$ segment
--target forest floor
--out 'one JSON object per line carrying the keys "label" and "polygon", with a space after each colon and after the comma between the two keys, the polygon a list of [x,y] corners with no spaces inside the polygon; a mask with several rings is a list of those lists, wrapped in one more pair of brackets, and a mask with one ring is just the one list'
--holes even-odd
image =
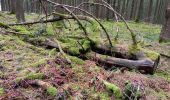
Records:
{"label": "forest floor", "polygon": [[[67,64],[63,58],[59,56],[59,52],[56,51],[56,49],[48,49],[44,47],[31,44],[23,39],[22,35],[18,35],[10,33],[9,30],[1,29],[0,32],[0,99],[5,100],[18,99],[22,100],[26,99],[35,100],[62,99],[81,100],[81,99],[102,100],[114,100],[115,98],[114,94],[109,92],[105,88],[101,82],[95,78],[99,76],[102,77],[109,82],[114,84],[120,88],[123,95],[126,95],[125,90],[125,86],[127,82],[134,84],[138,84],[140,87],[141,100],[170,100],[170,58],[166,57],[162,55],[159,66],[154,75],[142,74],[136,70],[126,70],[122,72],[121,69],[115,67],[115,68],[106,70],[102,67],[97,66],[94,61],[85,60],[85,61],[73,56],[65,55],[70,59],[72,63],[71,65]],[[71,42],[72,39],[65,37],[70,35],[77,36],[81,36],[81,30],[78,29],[78,26],[74,25],[74,21],[72,24],[74,27],[64,29],[63,27],[56,36],[56,31],[60,30],[58,28],[54,33],[53,29],[54,25],[49,24],[45,25],[44,24],[40,24],[29,26],[13,26],[16,28],[20,29],[23,34],[30,34],[33,36],[28,38],[36,37],[37,38],[56,38],[62,43],[66,46],[71,46],[75,47],[71,49],[79,48],[78,44]],[[152,50],[170,56],[170,43],[158,43],[161,26],[145,23],[141,23],[129,22],[129,26],[138,34],[138,37],[144,48]],[[116,26],[120,26],[119,38],[120,44],[131,44],[130,33],[126,29],[122,22],[116,23],[109,21],[102,21],[103,24],[112,35],[115,36],[116,32],[115,33]],[[15,16],[7,13],[2,13],[0,17],[0,22],[9,23],[15,22]],[[103,34],[99,34],[97,30],[93,34],[91,30],[94,32],[94,26],[88,27],[87,23],[87,29],[89,32],[91,37],[100,37],[104,38]],[[37,20],[38,16],[34,14],[30,15],[27,15],[27,19],[32,20]],[[45,32],[39,33],[44,27],[47,28]],[[101,41],[106,41],[102,39]]]}

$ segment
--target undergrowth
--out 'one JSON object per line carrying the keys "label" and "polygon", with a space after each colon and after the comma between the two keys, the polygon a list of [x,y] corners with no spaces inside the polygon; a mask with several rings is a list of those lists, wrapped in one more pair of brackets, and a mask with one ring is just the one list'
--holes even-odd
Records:
{"label": "undergrowth", "polygon": [[[34,25],[30,27],[24,26],[14,26],[21,33],[25,34],[25,37],[20,37],[13,35],[4,35],[0,33],[0,82],[1,84],[1,76],[9,80],[7,81],[14,80],[16,83],[22,80],[30,83],[34,80],[41,80],[53,84],[49,87],[40,87],[35,86],[29,87],[16,87],[19,89],[25,88],[26,90],[22,92],[25,93],[30,89],[37,89],[32,94],[37,94],[41,90],[40,94],[51,99],[57,98],[59,96],[74,99],[74,95],[75,96],[82,99],[84,98],[93,99],[110,100],[114,97],[120,98],[123,94],[121,93],[124,91],[127,80],[135,83],[136,81],[129,78],[134,77],[138,81],[142,80],[146,81],[146,77],[147,76],[127,71],[133,75],[127,77],[127,73],[122,73],[118,71],[107,71],[92,62],[82,60],[77,57],[66,55],[71,60],[72,64],[67,67],[64,65],[68,64],[62,59],[55,60],[59,52],[55,49],[50,50],[45,47],[40,47],[29,43],[23,40],[26,38],[36,38],[35,44],[39,43],[42,39],[43,42],[46,38],[54,39],[58,39],[62,47],[67,48],[71,54],[76,55],[86,52],[90,49],[90,44],[91,42],[84,38],[83,31],[79,27],[75,21],[71,20],[71,25],[66,21],[65,23],[67,27],[62,27],[60,31],[53,25],[49,24],[45,25],[40,24]],[[137,23],[130,21],[129,25],[135,32],[137,34],[138,42],[144,42],[144,44],[148,44],[151,42],[157,42],[158,40],[161,27],[160,25],[154,25],[146,23]],[[123,23],[123,22],[102,21],[102,23],[106,28],[110,35],[113,43],[115,43],[114,38],[116,34],[116,28],[118,25],[120,29],[119,34],[119,39],[120,43],[131,43],[131,39],[130,34]],[[102,31],[97,23],[90,24],[83,21],[85,27],[87,28],[88,34],[91,39],[96,42],[100,42],[104,44],[108,45],[105,33]],[[152,91],[148,95],[151,97],[157,96],[161,100],[168,100],[170,97],[166,91],[162,87],[160,90],[162,91],[157,91],[155,87],[151,88],[150,83],[145,83],[146,88],[145,92]],[[152,77],[160,79],[164,79],[165,82],[170,81],[169,76],[170,78],[169,71],[160,71],[162,72],[157,71]],[[106,86],[94,78],[101,72],[108,82],[103,82],[108,85]],[[2,86],[0,85],[0,96],[4,94],[9,89],[4,83]],[[36,14],[33,18],[34,13],[25,17],[33,20],[37,17]],[[148,55],[154,58],[156,54],[151,52],[152,55]],[[106,89],[112,90],[111,95]],[[21,86],[27,86],[27,84],[21,84]],[[74,37],[83,38],[83,39],[77,39]],[[17,21],[14,18],[12,21],[13,22]],[[4,19],[0,17],[0,21]],[[7,15],[8,18],[11,15]],[[13,75],[15,77],[9,77]],[[111,78],[109,80],[109,74]],[[123,80],[122,77],[126,77]],[[68,37],[72,35],[73,37]],[[164,43],[160,45],[165,45]],[[140,76],[136,76],[136,74]]]}

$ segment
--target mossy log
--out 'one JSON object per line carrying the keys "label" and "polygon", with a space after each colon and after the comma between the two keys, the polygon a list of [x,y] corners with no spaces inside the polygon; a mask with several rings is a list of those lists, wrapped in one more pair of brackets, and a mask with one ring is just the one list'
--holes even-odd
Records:
{"label": "mossy log", "polygon": [[[113,48],[108,47],[103,45],[93,45],[95,46],[91,47],[93,52],[100,53],[95,55],[99,56],[97,57],[99,58],[95,58],[101,60],[102,63],[105,63],[109,65],[113,65],[123,67],[123,66],[126,67],[133,69],[145,70],[148,74],[149,73],[153,74],[157,67],[159,63],[160,59],[160,54],[156,52],[150,50],[144,49],[139,46],[130,46],[124,45],[126,46],[121,45],[117,45],[113,46]],[[101,55],[98,54],[102,54],[112,56],[109,58],[107,58],[104,60],[101,59]],[[116,57],[117,58],[112,58],[112,57]]]}
{"label": "mossy log", "polygon": [[[160,56],[158,53],[151,51],[146,50],[139,47],[135,47],[119,46],[114,46],[114,48],[112,49],[105,46],[99,45],[94,45],[94,43],[93,42],[90,48],[91,48],[93,52],[89,52],[89,51],[83,54],[79,53],[74,53],[69,49],[65,47],[62,47],[63,51],[68,54],[74,56],[76,56],[82,59],[88,60],[92,60],[96,62],[98,64],[104,66],[102,65],[109,67],[114,67],[112,66],[121,67],[126,67],[131,69],[135,69],[142,70],[147,73],[153,74],[158,65],[160,57]],[[46,46],[48,48],[54,48],[59,49],[59,46],[53,41],[49,39],[46,39],[42,41],[38,40],[31,40],[33,44],[35,41],[39,41],[37,43],[42,46]],[[108,55],[110,56],[105,56]]]}
{"label": "mossy log", "polygon": [[130,46],[126,45],[114,45],[113,48],[111,48],[108,46],[106,46],[101,44],[98,44],[94,45],[91,47],[92,51],[93,51],[97,53],[106,55],[113,56],[117,58],[121,58],[125,59],[136,60],[146,59],[146,58],[150,59],[154,61],[159,59],[160,55],[159,53],[149,50],[143,48],[139,46],[135,46],[131,45]]}
{"label": "mossy log", "polygon": [[157,66],[158,61],[155,61],[155,62],[151,60],[146,58],[146,59],[137,60],[133,60],[118,58],[113,57],[109,56],[102,55],[94,52],[91,52],[87,54],[86,57],[91,60],[95,61],[98,65],[105,66],[107,67],[105,68],[110,68],[114,66],[119,67],[126,67],[130,69],[136,69],[142,72],[142,73],[146,73],[153,74]]}

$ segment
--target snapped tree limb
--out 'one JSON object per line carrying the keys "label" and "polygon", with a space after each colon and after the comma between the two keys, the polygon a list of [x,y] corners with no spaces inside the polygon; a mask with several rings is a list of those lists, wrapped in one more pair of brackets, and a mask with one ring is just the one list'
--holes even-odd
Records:
{"label": "snapped tree limb", "polygon": [[[89,52],[82,54],[73,54],[66,48],[62,48],[64,52],[70,55],[78,57],[82,59],[92,60],[96,62],[98,65],[105,66],[108,68],[110,68],[114,66],[119,67],[126,67],[130,69],[135,69],[142,70],[146,73],[148,73],[153,74],[155,71],[158,65],[160,57],[160,55],[152,51],[153,52],[148,52],[144,50],[138,50],[133,53],[128,52],[130,51],[123,50],[123,51],[118,47],[113,47],[116,48],[111,50],[113,51],[110,51],[110,49],[99,47],[101,46],[96,46],[95,48],[99,48],[94,50],[94,46],[93,44],[91,47],[93,51],[94,52]],[[43,45],[47,47],[54,48],[58,49],[59,51],[59,46],[55,42],[48,39],[44,40],[46,41],[41,41],[42,43],[39,42],[38,46],[39,45]],[[33,39],[31,40],[26,40],[33,43],[36,41]],[[106,56],[106,53],[109,55],[109,56]],[[33,44],[36,45],[38,44]],[[115,57],[112,56],[114,55]],[[104,52],[105,50],[106,52]],[[151,56],[148,56],[149,55]],[[118,57],[120,58],[117,58]]]}

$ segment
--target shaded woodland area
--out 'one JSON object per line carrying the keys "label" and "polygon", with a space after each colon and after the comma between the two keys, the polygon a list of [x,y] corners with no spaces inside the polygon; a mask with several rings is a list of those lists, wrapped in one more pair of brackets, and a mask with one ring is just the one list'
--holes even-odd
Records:
{"label": "shaded woodland area", "polygon": [[[129,20],[144,21],[159,24],[163,24],[165,21],[165,9],[166,9],[168,4],[168,0],[107,0],[108,3],[118,12],[123,16],[124,16],[126,20]],[[86,5],[81,7],[96,16],[97,18],[106,19],[112,19],[113,13],[110,13],[108,9],[107,8],[95,5]],[[40,2],[39,4],[39,0],[23,0],[25,12],[30,13],[44,13],[43,8],[42,9]],[[78,5],[83,2],[95,2],[100,3],[100,0],[51,0],[62,4],[66,4],[74,6]],[[13,9],[15,0],[1,0],[2,10],[3,11],[12,11]],[[50,4],[46,4],[45,7],[47,11],[47,13],[51,13],[54,9],[54,7]],[[76,14],[84,14],[79,11],[76,11]]]}
{"label": "shaded woodland area", "polygon": [[170,100],[170,53],[170,36],[169,31],[170,27],[170,15],[169,11],[170,4],[169,0],[1,0],[0,25],[0,99],[5,100],[17,99],[26,100],[30,99],[35,100],[40,99],[45,100],[90,100],[88,99],[97,100]]}

